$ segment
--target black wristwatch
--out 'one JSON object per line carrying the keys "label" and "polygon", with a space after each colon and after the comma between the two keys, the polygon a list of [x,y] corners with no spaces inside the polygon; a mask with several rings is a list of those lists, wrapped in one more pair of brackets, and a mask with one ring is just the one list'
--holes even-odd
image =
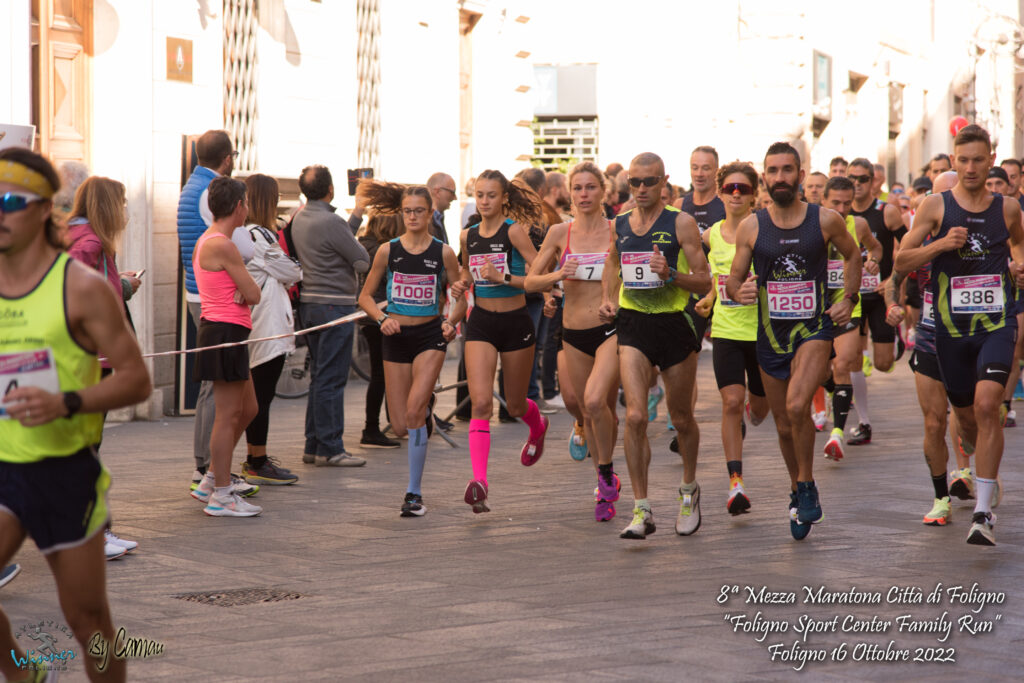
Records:
{"label": "black wristwatch", "polygon": [[860,299],[859,293],[855,292],[854,293],[845,295],[843,299],[850,301],[853,306],[855,306],[859,303]]}
{"label": "black wristwatch", "polygon": [[512,281],[512,274],[510,273],[505,273],[503,277],[504,281],[506,284],[510,284]]}
{"label": "black wristwatch", "polygon": [[81,409],[82,403],[81,396],[76,392],[70,391],[63,393],[63,400],[67,413],[64,419],[70,419]]}

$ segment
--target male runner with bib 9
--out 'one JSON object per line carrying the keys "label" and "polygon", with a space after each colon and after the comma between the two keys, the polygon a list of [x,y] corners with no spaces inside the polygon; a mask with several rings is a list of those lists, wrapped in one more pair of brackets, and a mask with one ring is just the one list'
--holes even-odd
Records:
{"label": "male runner with bib 9", "polygon": [[[809,412],[812,396],[826,374],[835,326],[845,326],[858,300],[861,281],[861,256],[856,243],[839,213],[798,200],[798,189],[804,177],[798,151],[786,141],[772,144],[765,155],[763,178],[773,203],[744,220],[737,229],[735,258],[726,285],[727,296],[741,304],[759,303],[757,350],[763,382],[778,432],[780,448],[790,474],[792,488],[788,505],[793,538],[801,540],[809,533],[811,525],[824,519],[813,474],[814,426]],[[844,296],[833,304],[827,289],[827,265],[829,245],[833,243],[843,258]],[[752,263],[757,277],[748,277]]]}
{"label": "male runner with bib 9", "polygon": [[[1017,329],[1015,288],[1024,285],[1024,235],[1020,207],[987,190],[984,183],[995,158],[987,131],[973,123],[961,129],[954,140],[954,156],[959,182],[950,190],[925,198],[915,216],[913,227],[896,259],[896,268],[905,273],[932,261],[930,288],[934,304],[936,352],[940,373],[958,420],[963,425],[977,424],[976,461],[976,506],[967,543],[995,546],[991,505],[1004,444],[999,412],[1004,388],[1014,356]],[[928,245],[923,244],[929,234],[934,238]]]}
{"label": "male runner with bib 9", "polygon": [[656,530],[646,489],[651,450],[647,436],[648,413],[647,398],[653,367],[658,366],[664,379],[669,416],[678,431],[684,467],[679,499],[681,504],[676,523],[676,533],[689,536],[700,527],[699,488],[695,478],[699,436],[691,402],[696,370],[696,353],[700,345],[691,316],[685,311],[694,293],[704,295],[711,285],[708,265],[702,251],[699,231],[693,217],[663,204],[660,192],[668,177],[660,156],[645,152],[632,159],[629,170],[629,181],[637,208],[616,217],[616,239],[611,246],[604,270],[601,318],[606,324],[616,320],[619,348],[619,364],[627,410],[624,448],[635,499],[632,522],[620,533],[621,538],[642,539]]}

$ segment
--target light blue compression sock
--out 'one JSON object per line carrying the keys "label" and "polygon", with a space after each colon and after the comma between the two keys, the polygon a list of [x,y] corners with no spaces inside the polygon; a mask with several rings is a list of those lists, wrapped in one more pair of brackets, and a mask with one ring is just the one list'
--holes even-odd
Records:
{"label": "light blue compression sock", "polygon": [[407,491],[416,494],[421,494],[421,482],[426,459],[428,435],[426,425],[419,428],[408,430],[408,446],[409,480]]}

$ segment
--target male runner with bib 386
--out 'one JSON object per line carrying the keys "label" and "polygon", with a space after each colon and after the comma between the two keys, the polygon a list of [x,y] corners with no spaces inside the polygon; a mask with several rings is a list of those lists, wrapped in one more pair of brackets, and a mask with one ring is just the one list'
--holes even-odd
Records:
{"label": "male runner with bib 386", "polygon": [[[51,214],[53,197],[61,182],[48,160],[23,148],[0,150],[0,306],[5,310],[0,332],[0,367],[4,390],[0,405],[0,567],[7,565],[28,534],[45,556],[56,581],[62,611],[84,653],[91,638],[98,632],[111,643],[115,633],[106,594],[103,531],[111,522],[107,497],[111,477],[93,450],[102,438],[103,412],[146,400],[152,387],[137,344],[128,327],[121,305],[109,283],[92,269],[69,258],[62,250],[61,236]],[[8,618],[0,611],[0,670],[7,680],[24,680],[38,673],[17,666],[27,656],[13,636]],[[85,670],[90,680],[125,681],[125,659],[111,657],[105,670],[99,672],[96,659],[86,657]],[[98,354],[108,358],[114,372],[102,380]]]}
{"label": "male runner with bib 386", "polygon": [[[959,422],[970,425],[972,416],[977,425],[976,460],[976,506],[967,543],[995,546],[991,505],[1004,444],[1000,415],[1003,391],[1014,356],[1017,331],[1015,288],[1024,284],[1024,237],[1019,206],[989,192],[984,184],[995,157],[987,131],[973,123],[959,130],[954,140],[954,159],[959,181],[952,189],[926,198],[916,214],[911,232],[904,238],[905,244],[897,254],[896,268],[904,273],[932,261],[930,288],[934,306],[936,355],[942,380]],[[929,234],[935,239],[922,247]]]}
{"label": "male runner with bib 386", "polygon": [[[813,474],[814,427],[809,411],[814,392],[825,376],[835,327],[845,325],[858,301],[861,278],[861,256],[856,243],[839,213],[798,200],[798,189],[804,177],[798,151],[787,142],[771,144],[765,156],[763,177],[773,204],[741,222],[736,235],[736,254],[726,286],[727,295],[741,304],[759,303],[757,350],[763,382],[778,432],[780,447],[791,478],[792,489],[788,506],[793,537],[800,541],[810,532],[810,525],[822,521],[823,515]],[[828,245],[834,244],[843,259],[844,296],[833,304],[827,286]],[[748,275],[752,264],[757,277]]]}
{"label": "male runner with bib 386", "polygon": [[610,249],[603,276],[603,299],[600,310],[603,322],[616,321],[619,347],[619,364],[627,410],[624,449],[635,499],[632,522],[620,533],[621,538],[642,539],[656,530],[647,496],[650,447],[647,435],[648,414],[647,399],[652,370],[657,365],[664,379],[669,418],[678,430],[684,468],[679,494],[680,508],[675,531],[682,536],[694,533],[700,526],[699,487],[695,479],[699,434],[691,403],[696,369],[696,352],[700,346],[692,318],[685,310],[693,293],[704,295],[711,286],[709,268],[701,247],[699,229],[691,216],[663,204],[660,192],[668,177],[660,156],[644,152],[633,159],[629,168],[629,180],[637,207],[616,217],[616,238]]}

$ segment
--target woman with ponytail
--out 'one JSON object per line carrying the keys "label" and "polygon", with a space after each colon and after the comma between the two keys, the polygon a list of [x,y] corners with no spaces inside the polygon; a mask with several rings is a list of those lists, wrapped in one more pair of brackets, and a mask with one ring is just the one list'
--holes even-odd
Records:
{"label": "woman with ponytail", "polygon": [[[359,298],[359,306],[380,329],[386,393],[392,427],[398,436],[408,435],[409,482],[400,512],[401,517],[417,517],[425,514],[421,486],[429,436],[427,422],[433,416],[429,406],[444,359],[447,345],[455,336],[455,322],[440,315],[446,285],[454,285],[460,275],[457,258],[452,248],[431,235],[433,212],[431,195],[426,187],[401,185],[376,181],[363,181],[358,190],[366,205],[377,214],[399,214],[406,232],[379,246]],[[373,295],[383,281],[386,285],[386,311],[382,311]],[[451,316],[456,320],[463,315],[463,303],[454,305]]]}
{"label": "woman with ponytail", "polygon": [[457,299],[472,286],[476,303],[466,329],[465,361],[472,411],[469,432],[469,444],[473,478],[467,486],[464,500],[477,513],[490,511],[486,502],[488,495],[487,466],[490,447],[490,420],[493,410],[493,387],[499,353],[504,374],[504,394],[509,415],[523,419],[529,427],[529,436],[521,452],[521,463],[526,466],[532,465],[542,456],[548,420],[542,416],[536,404],[526,396],[536,341],[533,323],[527,311],[524,294],[525,276],[536,255],[526,227],[540,222],[540,198],[518,180],[510,182],[500,171],[487,170],[478,177],[475,187],[477,209],[482,219],[463,230],[461,235],[462,277],[452,288],[452,295]]}

